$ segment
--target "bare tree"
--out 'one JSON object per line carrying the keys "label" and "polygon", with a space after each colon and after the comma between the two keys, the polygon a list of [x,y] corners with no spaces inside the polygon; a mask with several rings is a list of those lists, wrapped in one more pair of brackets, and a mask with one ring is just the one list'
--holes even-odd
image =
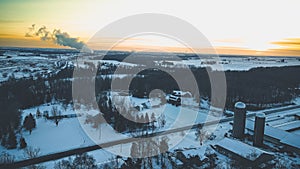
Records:
{"label": "bare tree", "polygon": [[24,150],[24,154],[25,158],[29,158],[29,159],[33,158],[38,157],[40,153],[40,149],[38,148],[29,147]]}
{"label": "bare tree", "polygon": [[11,155],[6,152],[2,152],[0,156],[0,164],[6,164],[13,163],[15,161],[15,157],[12,155]]}
{"label": "bare tree", "polygon": [[59,122],[61,119],[61,111],[59,111],[57,107],[52,107],[51,114],[54,121],[56,125],[57,127],[59,123]]}
{"label": "bare tree", "polygon": [[[40,154],[40,149],[38,148],[29,147],[24,150],[24,154],[25,158],[30,159],[38,157]],[[37,165],[33,165],[26,167],[29,169],[46,169],[44,168],[46,167],[39,164],[35,164]]]}

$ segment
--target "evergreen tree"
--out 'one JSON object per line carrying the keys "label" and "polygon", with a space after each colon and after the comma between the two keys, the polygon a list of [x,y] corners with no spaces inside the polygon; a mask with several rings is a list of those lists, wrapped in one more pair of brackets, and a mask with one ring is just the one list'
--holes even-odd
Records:
{"label": "evergreen tree", "polygon": [[1,144],[1,145],[5,147],[7,140],[7,136],[5,134],[3,137],[2,135]]}
{"label": "evergreen tree", "polygon": [[149,121],[150,121],[148,113],[147,112],[145,116],[145,120],[144,129],[146,130],[146,134],[148,134],[149,125]]}
{"label": "evergreen tree", "polygon": [[20,148],[23,149],[27,147],[27,144],[24,138],[22,136],[20,139]]}
{"label": "evergreen tree", "polygon": [[38,107],[36,114],[37,119],[38,118],[41,117],[41,113]]}
{"label": "evergreen tree", "polygon": [[36,128],[36,122],[32,114],[31,113],[27,116],[26,116],[23,123],[23,127],[30,132],[31,135],[32,129]]}
{"label": "evergreen tree", "polygon": [[109,98],[108,103],[109,110],[112,110],[113,109],[112,102],[111,98]]}
{"label": "evergreen tree", "polygon": [[150,120],[149,117],[148,113],[146,113],[145,118],[145,123],[147,123],[148,124]]}
{"label": "evergreen tree", "polygon": [[144,123],[143,124],[145,123],[145,118],[143,114],[142,114],[140,118],[140,123]]}
{"label": "evergreen tree", "polygon": [[154,131],[155,127],[156,118],[154,113],[152,113],[151,116],[151,123],[152,133]]}
{"label": "evergreen tree", "polygon": [[8,135],[8,138],[6,147],[9,149],[15,149],[17,146],[17,141],[16,136],[13,130],[14,129],[11,129]]}

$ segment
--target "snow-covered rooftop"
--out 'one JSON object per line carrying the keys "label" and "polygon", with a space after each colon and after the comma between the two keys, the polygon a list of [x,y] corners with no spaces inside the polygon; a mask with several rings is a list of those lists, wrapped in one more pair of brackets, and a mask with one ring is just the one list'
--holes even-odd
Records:
{"label": "snow-covered rooftop", "polygon": [[245,103],[241,102],[237,102],[236,104],[235,102],[235,108],[241,109],[245,109],[246,107]]}
{"label": "snow-covered rooftop", "polygon": [[220,141],[215,145],[217,146],[227,150],[244,158],[249,160],[254,161],[264,154],[272,155],[272,153],[267,152],[255,147],[251,146],[240,141],[228,138],[224,138],[224,139]]}
{"label": "snow-covered rooftop", "polygon": [[[272,138],[276,140],[285,145],[293,147],[300,150],[300,144],[299,139],[300,141],[300,135],[299,135],[282,130],[274,127],[268,126],[266,124],[265,129],[265,136]],[[246,123],[246,128],[251,131],[253,132],[254,130],[254,121],[250,120],[247,120]]]}
{"label": "snow-covered rooftop", "polygon": [[256,117],[263,118],[265,118],[266,117],[264,113],[256,113]]}

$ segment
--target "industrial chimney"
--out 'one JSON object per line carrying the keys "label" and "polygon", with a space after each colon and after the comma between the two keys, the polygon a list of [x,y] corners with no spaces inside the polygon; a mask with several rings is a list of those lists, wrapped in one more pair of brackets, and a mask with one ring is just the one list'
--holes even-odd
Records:
{"label": "industrial chimney", "polygon": [[240,139],[244,138],[245,125],[246,115],[246,105],[242,102],[237,102],[235,105],[234,117],[233,130],[233,137],[236,138]]}
{"label": "industrial chimney", "polygon": [[255,118],[254,135],[253,145],[256,146],[263,146],[263,142],[265,126],[265,118],[266,118],[264,113],[257,113]]}

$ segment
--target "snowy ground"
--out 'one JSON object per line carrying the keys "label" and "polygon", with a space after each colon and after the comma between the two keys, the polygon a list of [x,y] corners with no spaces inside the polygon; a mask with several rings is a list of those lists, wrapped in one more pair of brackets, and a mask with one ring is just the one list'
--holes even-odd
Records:
{"label": "snowy ground", "polygon": [[[97,115],[99,111],[90,109],[83,106],[76,112],[71,105],[63,106],[59,103],[55,103],[51,104],[46,104],[24,110],[22,116],[23,118],[30,113],[35,114],[38,108],[42,113],[48,111],[51,116],[52,107],[56,107],[64,115],[77,114],[82,115],[78,117],[62,119],[57,127],[54,122],[41,117],[37,119],[37,128],[33,130],[31,136],[28,131],[23,131],[22,134],[26,141],[29,147],[40,148],[40,155],[43,155],[72,149],[121,139],[130,137],[130,134],[126,134],[117,133],[107,124],[102,124],[97,128],[93,128],[90,124],[86,124],[85,122],[87,115]],[[215,138],[211,140],[206,136],[200,145],[200,139],[196,139],[195,130],[189,130],[166,135],[171,153],[177,151],[183,151],[184,154],[192,156],[198,154],[200,158],[204,158],[205,151],[212,145],[223,139],[225,134],[232,128],[228,122],[212,126],[204,129],[205,135],[208,136],[212,134],[216,136]],[[155,130],[158,131],[164,131],[173,128],[180,127],[191,124],[189,117],[195,116],[192,122],[203,122],[209,117],[207,110],[201,109],[189,108],[185,106],[178,106],[178,107],[168,104],[160,104],[159,100],[154,100],[151,101],[156,107],[149,109],[145,109],[139,112],[140,115],[149,112],[162,112],[165,116],[166,122],[165,126]],[[125,158],[130,155],[130,152],[132,143],[128,143],[126,144],[118,145],[108,148],[92,151],[88,153],[94,157],[99,165],[114,160],[117,154],[121,155]],[[24,159],[24,151],[19,149],[10,150],[0,147],[1,152],[7,152],[15,156],[17,160]],[[131,101],[136,104],[140,104],[148,101],[148,99],[141,99],[132,97]],[[58,160],[44,163],[43,165],[51,169]],[[285,114],[298,113],[299,109],[283,111]],[[282,112],[272,114],[272,116],[282,115]],[[198,104],[195,102],[189,101],[193,106]],[[162,113],[156,113],[157,119]],[[267,109],[270,110],[277,110],[275,109]]]}
{"label": "snowy ground", "polygon": [[177,61],[167,61],[174,64],[174,66],[185,66],[206,67],[210,67],[214,70],[221,70],[225,71],[230,70],[245,71],[249,70],[253,68],[262,67],[275,67],[292,66],[296,66],[300,65],[300,61],[299,58],[285,57],[241,57],[238,56],[234,57],[221,57],[217,59],[208,58],[198,59],[193,59]]}
{"label": "snowy ground", "polygon": [[[48,54],[47,53],[43,54],[42,51],[37,50],[38,54],[27,52],[17,52],[12,50],[8,50],[1,56],[0,54],[0,82],[7,81],[9,77],[22,78],[34,77],[38,75],[42,75],[42,77],[47,77],[51,73],[56,73],[67,67],[73,66],[77,66],[81,68],[88,68],[91,64],[98,65],[99,63],[103,64],[101,68],[105,69],[113,65],[119,68],[127,68],[129,69],[136,66],[145,66],[142,64],[125,62],[121,62],[113,60],[97,60],[91,56],[89,57],[85,56],[81,59],[75,60],[76,57],[84,54],[80,53]],[[222,56],[222,57],[215,59],[211,57],[205,57],[198,59],[192,58],[181,60],[172,60],[172,58],[160,58],[154,62],[158,65],[164,67],[185,67],[189,66],[198,67],[210,67],[214,70],[221,70],[225,71],[229,70],[244,71],[259,67],[272,67],[295,66],[300,66],[300,59],[295,57],[257,57],[253,56],[249,57],[234,56],[230,57],[226,56]],[[118,74],[114,75],[107,75],[113,78],[123,78],[129,75],[125,74]],[[157,56],[163,56],[168,54],[161,53]],[[141,57],[145,57],[140,53]]]}
{"label": "snowy ground", "polygon": [[[86,124],[85,122],[87,115],[97,115],[100,111],[90,109],[83,107],[79,110],[75,111],[71,105],[65,106],[59,103],[51,103],[23,110],[22,121],[30,112],[35,116],[38,109],[42,113],[48,112],[51,117],[51,110],[55,107],[60,111],[62,115],[67,115],[76,114],[81,116],[70,118],[65,118],[61,120],[57,127],[54,122],[43,117],[36,118],[37,128],[33,130],[31,134],[27,131],[22,130],[21,134],[17,135],[18,139],[22,135],[26,140],[28,147],[39,148],[40,150],[40,155],[44,155],[53,153],[91,145],[98,144],[130,137],[130,134],[124,134],[116,133],[110,125],[106,124],[102,124],[97,128],[93,128],[91,124]],[[160,112],[155,114],[157,119],[163,114],[164,114],[166,122],[165,126],[154,131],[161,131],[193,124],[196,122],[203,122],[208,116],[206,110],[199,111],[199,109],[193,108],[189,108],[186,106],[178,106],[178,107],[168,104],[161,104],[160,99],[143,99],[131,97],[130,100],[135,105],[150,101],[153,107],[150,109],[145,109],[137,113],[140,114],[139,115],[152,112]],[[189,147],[195,147],[199,146],[199,141],[195,140],[195,134],[192,130],[190,133],[187,133],[186,137],[183,137],[186,132],[170,134],[166,136],[170,137],[170,148],[175,149]],[[130,143],[119,146],[115,146],[102,150],[95,151],[90,153],[97,159],[97,163],[102,163],[111,159],[115,154],[120,153],[124,156],[129,156],[130,154],[131,143]],[[15,156],[17,160],[24,159],[24,151],[20,149],[8,150],[0,146],[1,152],[6,152]],[[195,102],[189,101],[193,106],[198,104]],[[49,166],[53,165],[55,162],[49,162]]]}

